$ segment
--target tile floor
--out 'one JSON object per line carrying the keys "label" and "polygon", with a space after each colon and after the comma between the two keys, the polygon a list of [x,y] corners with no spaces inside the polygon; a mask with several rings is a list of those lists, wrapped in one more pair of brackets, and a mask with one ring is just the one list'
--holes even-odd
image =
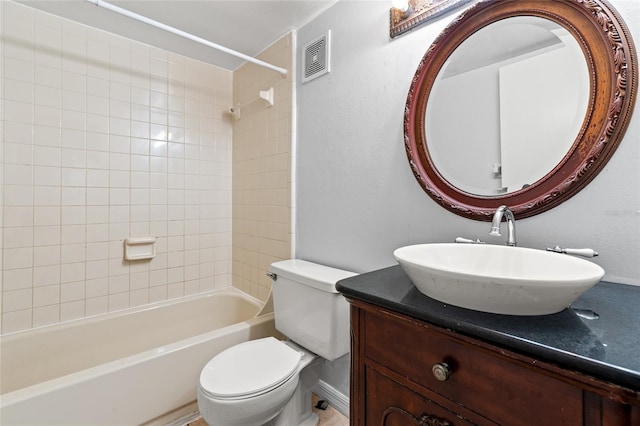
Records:
{"label": "tile floor", "polygon": [[[319,421],[318,426],[349,426],[349,419],[333,408],[334,407],[329,406],[326,410],[322,410],[315,408],[318,398],[316,395],[313,395],[313,402],[314,407],[313,411],[319,416]],[[186,426],[207,426],[206,422],[201,418],[198,419],[187,424]]]}

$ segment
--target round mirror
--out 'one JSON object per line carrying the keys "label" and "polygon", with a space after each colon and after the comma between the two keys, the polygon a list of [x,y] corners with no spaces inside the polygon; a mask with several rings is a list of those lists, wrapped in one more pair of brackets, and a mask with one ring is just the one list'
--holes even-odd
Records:
{"label": "round mirror", "polygon": [[610,157],[623,136],[633,109],[637,81],[635,52],[628,31],[611,6],[601,1],[581,2],[550,0],[495,0],[476,4],[444,30],[425,55],[413,79],[405,111],[405,144],[411,167],[420,185],[434,200],[455,213],[478,220],[489,220],[498,205],[506,204],[521,218],[539,213],[555,206],[576,193],[594,177]]}
{"label": "round mirror", "polygon": [[507,18],[484,27],[465,40],[451,55],[437,75],[427,103],[425,122],[429,153],[435,166],[449,183],[462,191],[481,196],[490,196],[517,191],[538,181],[559,164],[578,136],[588,109],[590,85],[588,67],[579,44],[568,31],[553,21],[539,17],[522,16]]}

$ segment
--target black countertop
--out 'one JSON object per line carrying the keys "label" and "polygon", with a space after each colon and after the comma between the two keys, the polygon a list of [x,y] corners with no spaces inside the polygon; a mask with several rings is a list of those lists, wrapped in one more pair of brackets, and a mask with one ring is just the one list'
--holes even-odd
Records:
{"label": "black countertop", "polygon": [[[572,309],[566,309],[556,314],[540,316],[516,316],[485,313],[442,303],[420,293],[400,267],[394,266],[339,281],[336,287],[345,297],[362,300],[508,349],[607,381],[640,391],[640,287],[605,282],[601,282],[587,292],[572,304]],[[578,315],[579,310],[592,311],[599,315],[598,319],[587,319]]]}

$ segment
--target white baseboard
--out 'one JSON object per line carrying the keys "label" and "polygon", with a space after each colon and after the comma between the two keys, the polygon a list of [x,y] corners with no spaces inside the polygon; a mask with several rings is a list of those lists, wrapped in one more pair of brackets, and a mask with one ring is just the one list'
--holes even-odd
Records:
{"label": "white baseboard", "polygon": [[328,384],[322,380],[319,381],[315,388],[314,393],[321,399],[325,400],[338,411],[347,417],[349,417],[349,397],[340,392],[332,386]]}

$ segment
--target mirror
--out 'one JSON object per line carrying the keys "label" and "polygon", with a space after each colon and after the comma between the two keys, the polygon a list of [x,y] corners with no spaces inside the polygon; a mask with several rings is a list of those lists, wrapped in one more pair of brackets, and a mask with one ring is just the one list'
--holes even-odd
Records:
{"label": "mirror", "polygon": [[425,192],[451,212],[477,220],[489,220],[498,205],[507,204],[520,219],[540,213],[561,203],[582,189],[604,166],[621,140],[629,121],[634,104],[637,84],[637,65],[634,47],[627,29],[612,7],[603,1],[582,2],[546,0],[494,1],[477,3],[448,26],[427,51],[414,76],[407,100],[404,125],[406,150],[413,173]]}
{"label": "mirror", "polygon": [[[488,25],[467,38],[449,57],[437,75],[427,103],[425,122],[425,131],[433,164],[447,181],[460,190],[479,196],[491,196],[516,191],[538,181],[559,164],[577,137],[588,109],[589,93],[589,70],[578,42],[568,31],[553,21],[538,17],[521,16],[507,18]],[[451,121],[453,117],[466,125],[452,125]]]}

